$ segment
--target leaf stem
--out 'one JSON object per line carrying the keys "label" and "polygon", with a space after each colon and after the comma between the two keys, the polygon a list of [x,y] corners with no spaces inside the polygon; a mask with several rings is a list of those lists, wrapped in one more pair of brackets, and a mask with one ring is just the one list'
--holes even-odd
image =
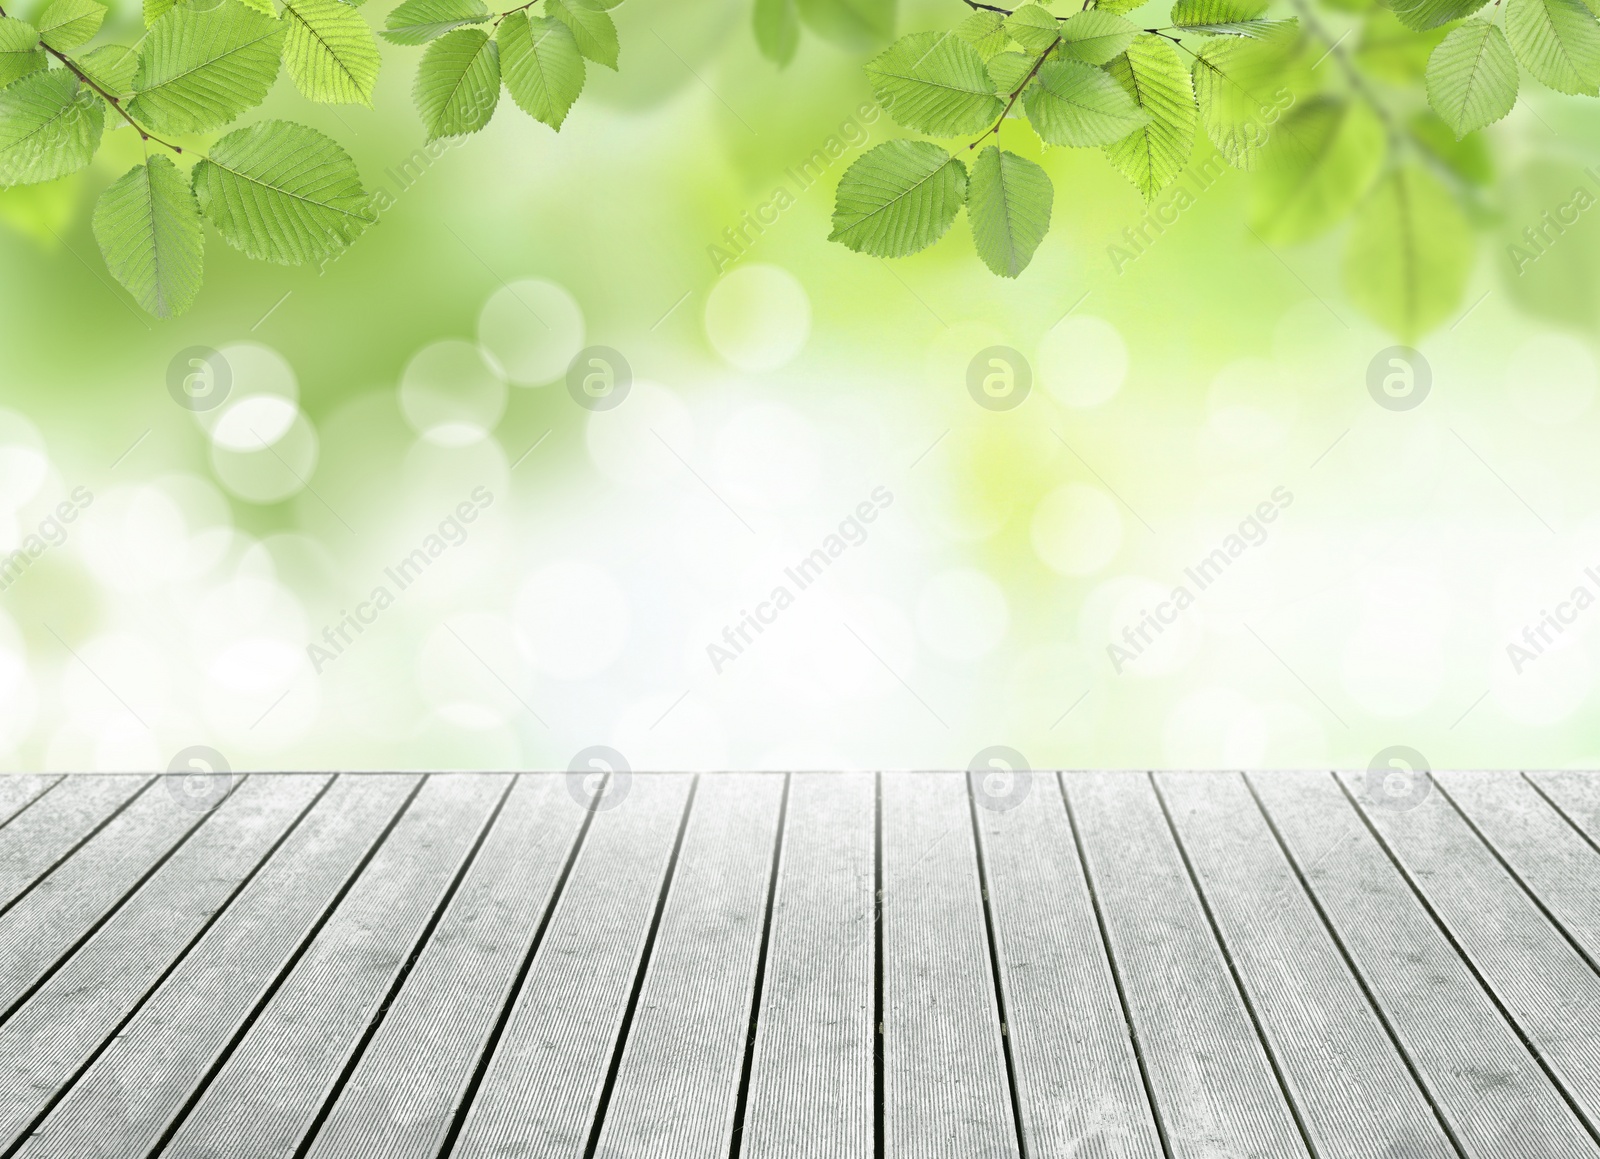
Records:
{"label": "leaf stem", "polygon": [[992,127],[968,146],[969,151],[973,150],[991,135],[997,135],[1003,123],[1022,92],[1035,77],[1048,57],[1063,40],[1060,34],[1039,56],[1027,74],[1014,91],[1010,93],[1009,98],[1000,116]]}

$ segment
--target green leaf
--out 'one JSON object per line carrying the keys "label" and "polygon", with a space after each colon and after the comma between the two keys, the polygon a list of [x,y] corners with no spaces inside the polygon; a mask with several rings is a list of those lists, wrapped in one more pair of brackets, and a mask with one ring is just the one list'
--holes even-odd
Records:
{"label": "green leaf", "polygon": [[998,93],[1011,94],[1028,78],[1038,59],[1016,51],[1003,52],[987,61],[987,70],[996,87]]}
{"label": "green leaf", "polygon": [[1591,11],[1579,0],[1505,0],[1505,33],[1518,61],[1537,79],[1561,93],[1595,95],[1600,88],[1600,27]]}
{"label": "green leaf", "polygon": [[941,137],[986,130],[1004,109],[980,54],[969,42],[949,32],[919,32],[902,38],[865,65],[865,72],[877,98],[889,115],[901,126]]}
{"label": "green leaf", "polygon": [[1061,37],[1060,25],[1056,18],[1043,6],[1035,3],[1019,7],[1004,22],[1004,27],[1010,38],[1027,51],[1037,55],[1052,48]]}
{"label": "green leaf", "polygon": [[1094,7],[1100,10],[1118,14],[1125,14],[1143,6],[1148,0],[1099,0]]}
{"label": "green leaf", "polygon": [[299,265],[339,252],[371,222],[367,194],[363,191],[355,164],[336,142],[308,126],[270,119],[225,135],[193,169],[193,186],[201,211],[228,243],[251,258],[289,265]]}
{"label": "green leaf", "polygon": [[206,132],[220,128],[263,101],[277,78],[284,27],[279,20],[265,16],[237,0],[224,0],[207,11],[183,3],[172,9],[149,29],[134,80],[129,112],[155,130],[169,132]]}
{"label": "green leaf", "polygon": [[1481,8],[1488,0],[1392,0],[1392,7],[1395,15],[1403,25],[1415,30],[1425,30],[1441,26],[1466,17]]}
{"label": "green leaf", "polygon": [[1221,38],[1203,45],[1193,64],[1193,83],[1201,118],[1213,144],[1229,163],[1240,169],[1253,169],[1287,108],[1294,106],[1303,78],[1298,74],[1293,55],[1296,40],[1286,33],[1261,39]]}
{"label": "green leaf", "polygon": [[1103,65],[1125,52],[1141,30],[1122,16],[1098,8],[1084,10],[1074,14],[1061,24],[1060,31],[1063,43],[1056,53],[1062,58],[1078,60],[1091,65]]}
{"label": "green leaf", "polygon": [[849,49],[870,49],[884,44],[893,36],[896,23],[896,0],[797,0],[800,17],[811,30],[823,38]]}
{"label": "green leaf", "polygon": [[1397,167],[1380,180],[1358,211],[1346,245],[1343,276],[1351,299],[1364,312],[1405,339],[1417,337],[1457,310],[1473,264],[1475,246],[1471,228],[1449,191],[1419,165]]}
{"label": "green leaf", "polygon": [[619,46],[617,28],[604,8],[595,0],[546,0],[545,9],[547,14],[556,18],[568,26],[582,56],[615,71],[618,66]]}
{"label": "green leaf", "polygon": [[104,90],[120,98],[131,94],[140,60],[140,50],[131,46],[105,44],[97,47],[77,58],[76,63],[83,72]]}
{"label": "green leaf", "polygon": [[0,186],[43,183],[87,167],[98,147],[103,129],[105,103],[66,69],[47,69],[26,75],[0,91]]}
{"label": "green leaf", "polygon": [[1170,41],[1151,34],[1139,35],[1124,55],[1111,62],[1106,71],[1129,91],[1140,108],[1150,116],[1147,123],[1126,137],[1105,147],[1105,152],[1112,165],[1135,185],[1149,202],[1182,172],[1193,149],[1197,116],[1196,100],[1189,72]]}
{"label": "green leaf", "polygon": [[466,28],[449,32],[432,43],[422,57],[414,83],[414,98],[431,141],[440,137],[459,136],[478,131],[488,124],[496,108],[501,82],[499,50],[484,29]]}
{"label": "green leaf", "polygon": [[1268,5],[1260,0],[1177,0],[1172,9],[1171,20],[1175,27],[1207,35],[1267,36],[1287,22],[1262,18],[1262,14]]}
{"label": "green leaf", "polygon": [[389,13],[381,36],[398,45],[417,46],[439,37],[457,28],[487,20],[490,14],[482,0],[407,0]]}
{"label": "green leaf", "polygon": [[799,13],[794,0],[756,0],[753,17],[755,34],[758,46],[763,56],[781,66],[790,63],[798,48],[800,37]]}
{"label": "green leaf", "polygon": [[106,7],[91,0],[52,0],[38,19],[37,26],[40,40],[49,47],[63,52],[82,46],[95,36],[108,12]]}
{"label": "green leaf", "polygon": [[1319,96],[1290,110],[1261,157],[1260,170],[1252,183],[1252,227],[1265,241],[1278,246],[1306,241],[1334,227],[1350,214],[1377,178],[1386,155],[1387,137],[1382,123],[1365,101]]}
{"label": "green leaf", "polygon": [[984,60],[988,61],[1006,49],[1007,37],[1004,28],[1004,18],[1001,13],[989,10],[976,10],[971,13],[953,29],[954,33],[975,47]]}
{"label": "green leaf", "polygon": [[1450,33],[1432,54],[1426,76],[1429,102],[1460,138],[1506,116],[1516,102],[1518,87],[1518,65],[1501,30],[1483,19],[1471,19]]}
{"label": "green leaf", "polygon": [[203,270],[203,238],[198,207],[188,182],[168,157],[159,154],[131,170],[106,190],[94,210],[92,228],[109,270],[147,312],[163,319],[187,312],[200,288]]}
{"label": "green leaf", "polygon": [[288,29],[283,48],[284,66],[302,94],[316,102],[359,104],[369,107],[381,62],[374,34],[356,9],[340,0],[286,0],[282,18]]}
{"label": "green leaf", "polygon": [[1047,62],[1022,98],[1027,117],[1040,138],[1051,144],[1090,148],[1112,143],[1145,126],[1150,115],[1139,107],[1127,90],[1106,71],[1077,61],[1060,60]]}
{"label": "green leaf", "polygon": [[964,165],[940,146],[926,141],[895,139],[876,146],[852,163],[839,181],[831,237],[853,250],[879,257],[901,257],[923,250],[944,235],[967,196],[967,173]]}
{"label": "green leaf", "polygon": [[1043,169],[1033,162],[990,145],[973,162],[968,191],[968,218],[977,252],[988,267],[1000,276],[1016,278],[1027,265],[1049,228],[1054,187]]}
{"label": "green leaf", "polygon": [[558,130],[583,87],[585,79],[585,65],[571,32],[562,22],[546,17],[529,18],[524,12],[514,12],[503,20],[497,34],[505,84],[518,106],[536,119]]}
{"label": "green leaf", "polygon": [[22,77],[45,68],[48,62],[46,53],[39,45],[39,35],[32,26],[23,21],[7,17],[0,19],[0,89]]}
{"label": "green leaf", "polygon": [[1480,134],[1472,134],[1460,139],[1455,136],[1454,130],[1431,110],[1425,109],[1415,114],[1408,123],[1412,134],[1420,145],[1446,168],[1470,185],[1487,186],[1494,181],[1495,168],[1486,138]]}

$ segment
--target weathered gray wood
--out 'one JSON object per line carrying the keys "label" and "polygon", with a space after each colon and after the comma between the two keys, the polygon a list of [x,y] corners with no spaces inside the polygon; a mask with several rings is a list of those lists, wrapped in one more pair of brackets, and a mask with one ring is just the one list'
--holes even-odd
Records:
{"label": "weathered gray wood", "polygon": [[882,868],[883,1142],[886,1159],[955,1155],[985,1159],[1018,1156],[1019,1146],[1006,1066],[965,775],[885,773],[881,781]]}
{"label": "weathered gray wood", "polygon": [[1350,773],[1340,775],[1408,878],[1543,1059],[1592,1125],[1600,1121],[1600,975],[1561,935],[1441,793],[1431,793],[1413,808],[1402,810],[1374,806],[1364,800],[1360,776]]}
{"label": "weathered gray wood", "polygon": [[147,776],[93,774],[70,776],[0,830],[0,912],[6,911],[57,864],[145,788],[153,779]]}
{"label": "weathered gray wood", "polygon": [[783,789],[783,777],[751,773],[701,776],[653,950],[596,1151],[598,1159],[727,1159],[749,1032],[750,1011],[764,934]]}
{"label": "weathered gray wood", "polygon": [[519,779],[461,886],[309,1150],[307,1159],[432,1159],[438,1152],[539,926],[552,905],[562,869],[568,862],[585,814],[570,798],[560,777],[532,775]]}
{"label": "weathered gray wood", "polygon": [[874,1004],[875,779],[872,774],[795,773],[791,781],[740,1156],[744,1159],[869,1159],[874,1153],[874,1051],[876,1035]]}
{"label": "weathered gray wood", "polygon": [[628,795],[596,816],[457,1140],[452,1159],[494,1159],[518,1154],[550,1159],[583,1156],[652,925],[658,912],[693,781],[687,775],[633,775]]}
{"label": "weathered gray wood", "polygon": [[1301,1121],[1320,1159],[1373,1159],[1388,1154],[1413,1159],[1450,1159],[1457,1155],[1381,1021],[1354,979],[1239,774],[1158,774],[1157,785],[1204,898],[1298,1110]]}
{"label": "weathered gray wood", "polygon": [[381,1006],[510,783],[504,775],[460,774],[431,777],[201,1096],[162,1153],[168,1159],[205,1159],[230,1153],[292,1156],[326,1100],[377,1009]]}
{"label": "weathered gray wood", "polygon": [[0,774],[0,829],[4,826],[61,780],[59,775],[17,774]]}
{"label": "weathered gray wood", "polygon": [[1549,1159],[1553,1156],[1596,1156],[1600,1151],[1520,1041],[1329,774],[1265,773],[1248,775],[1285,846],[1311,888],[1326,918],[1385,1015],[1466,1155],[1479,1159]]}
{"label": "weathered gray wood", "polygon": [[40,989],[31,995],[0,1028],[0,1151],[16,1139],[154,987],[162,972],[171,966],[327,784],[327,776],[252,777],[236,790],[203,825]]}
{"label": "weathered gray wood", "polygon": [[200,1083],[281,975],[286,963],[302,947],[418,784],[416,776],[341,777],[310,815],[126,1025],[114,1043],[88,1069],[18,1153],[55,1159],[132,1159],[146,1154],[173,1122]]}
{"label": "weathered gray wood", "polygon": [[986,793],[979,773],[973,773],[973,792],[994,927],[1027,1152],[1034,1156],[1113,1156],[1117,1159],[1159,1159],[1162,1151],[1150,1103],[1075,846],[1059,783],[1054,773],[1033,772],[1002,795]]}
{"label": "weathered gray wood", "polygon": [[1505,860],[1517,877],[1589,956],[1591,962],[1600,961],[1600,853],[1523,777],[1514,773],[1486,772],[1450,772],[1433,774],[1440,787]]}
{"label": "weathered gray wood", "polygon": [[1557,771],[1553,772],[1530,772],[1526,774],[1528,779],[1570,822],[1593,842],[1600,844],[1600,772]]}
{"label": "weathered gray wood", "polygon": [[1263,1045],[1206,918],[1148,778],[1141,773],[1065,774],[1064,785],[1083,847],[1090,884],[1097,896],[1115,968],[1119,973],[1171,1154],[1179,1159],[1233,1155],[1279,1159],[1308,1153]]}
{"label": "weathered gray wood", "polygon": [[134,799],[0,917],[0,1011],[4,1011],[114,907],[166,856],[205,820],[208,813],[178,806],[159,784]]}

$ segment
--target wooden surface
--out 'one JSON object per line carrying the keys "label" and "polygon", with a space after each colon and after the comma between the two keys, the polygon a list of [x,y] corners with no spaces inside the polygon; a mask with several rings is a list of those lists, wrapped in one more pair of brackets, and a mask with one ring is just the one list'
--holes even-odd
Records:
{"label": "wooden surface", "polygon": [[0,1159],[444,1159],[1561,1159],[1600,1156],[1600,782],[1584,773],[1442,773],[1398,797],[1360,773],[614,774],[602,786],[556,774],[268,775],[241,776],[201,802],[150,776],[0,777]]}

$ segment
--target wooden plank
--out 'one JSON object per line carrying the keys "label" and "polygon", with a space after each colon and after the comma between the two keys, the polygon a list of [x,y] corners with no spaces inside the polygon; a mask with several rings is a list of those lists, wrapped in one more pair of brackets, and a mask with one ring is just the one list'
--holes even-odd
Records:
{"label": "wooden plank", "polygon": [[1600,854],[1527,779],[1514,773],[1476,772],[1434,773],[1436,782],[1497,852],[1526,887],[1593,962],[1600,961]]}
{"label": "wooden plank", "polygon": [[1076,849],[1059,782],[1054,774],[1034,772],[998,799],[975,772],[972,786],[999,961],[1027,1153],[1035,1156],[1102,1155],[1128,1159],[1157,1159],[1163,1153],[1143,1077]]}
{"label": "wooden plank", "polygon": [[131,801],[66,860],[0,916],[0,1012],[9,1008],[18,996],[43,976],[149,873],[206,819],[207,812],[177,806],[159,784]]}
{"label": "wooden plank", "polygon": [[1280,849],[1242,778],[1236,774],[1167,773],[1157,776],[1157,786],[1236,975],[1248,997],[1319,1159],[1367,1159],[1393,1152],[1411,1159],[1451,1159],[1457,1155],[1388,1033],[1352,974]]}
{"label": "wooden plank", "polygon": [[1282,1087],[1207,919],[1147,776],[1128,772],[1064,775],[1065,788],[1104,926],[1171,1154],[1178,1159],[1234,1155],[1280,1159],[1309,1154]]}
{"label": "wooden plank", "polygon": [[784,784],[783,777],[750,773],[701,776],[638,1004],[607,1109],[596,1155],[608,1159],[636,1159],[669,1155],[677,1159],[725,1159],[729,1155],[738,1093],[745,1059],[757,967],[762,950]]}
{"label": "wooden plank", "polygon": [[644,954],[660,908],[693,782],[689,775],[633,775],[627,795],[595,815],[587,837],[451,1153],[453,1159],[496,1159],[511,1155],[536,1155],[544,1159],[584,1155]]}
{"label": "wooden plank", "polygon": [[884,774],[881,780],[882,895],[883,1155],[890,1159],[943,1155],[985,1158],[1020,1154],[1010,1089],[965,775],[944,773]]}
{"label": "wooden plank", "polygon": [[272,991],[289,961],[302,948],[417,787],[417,776],[340,777],[319,805],[147,1001],[58,1104],[17,1154],[65,1159],[128,1159],[146,1154],[162,1138],[236,1036]]}
{"label": "wooden plank", "polygon": [[875,945],[875,777],[871,774],[795,773],[791,777],[744,1127],[738,1154],[745,1159],[871,1159],[874,1153]]}
{"label": "wooden plank", "polygon": [[1364,799],[1362,777],[1354,772],[1339,775],[1409,881],[1550,1070],[1554,1081],[1570,1096],[1592,1129],[1600,1119],[1600,975],[1556,928],[1441,793],[1431,793],[1414,807],[1402,810],[1371,805]]}
{"label": "wooden plank", "polygon": [[156,985],[163,972],[177,960],[328,783],[327,776],[257,776],[243,783],[187,842],[77,952],[0,1027],[0,1150],[20,1136]]}
{"label": "wooden plank", "polygon": [[1531,772],[1526,774],[1530,782],[1579,830],[1592,842],[1600,843],[1600,773],[1571,771]]}
{"label": "wooden plank", "polygon": [[161,1154],[168,1159],[205,1159],[229,1152],[286,1156],[294,1154],[328,1098],[375,1012],[383,1006],[399,973],[410,959],[511,781],[503,775],[461,774],[431,777],[198,1100]]}
{"label": "wooden plank", "polygon": [[1594,1143],[1435,922],[1328,773],[1252,773],[1248,778],[1320,909],[1415,1068],[1464,1154],[1485,1159],[1538,1159],[1600,1155]]}
{"label": "wooden plank", "polygon": [[63,779],[60,775],[49,776],[36,774],[0,774],[0,829]]}
{"label": "wooden plank", "polygon": [[0,913],[4,912],[64,858],[153,781],[147,776],[93,774],[70,776],[31,807],[26,809],[0,832]]}
{"label": "wooden plank", "polygon": [[438,1153],[538,929],[551,907],[586,813],[574,807],[561,776],[525,776],[518,781],[461,886],[311,1146],[305,1159],[431,1159]]}

